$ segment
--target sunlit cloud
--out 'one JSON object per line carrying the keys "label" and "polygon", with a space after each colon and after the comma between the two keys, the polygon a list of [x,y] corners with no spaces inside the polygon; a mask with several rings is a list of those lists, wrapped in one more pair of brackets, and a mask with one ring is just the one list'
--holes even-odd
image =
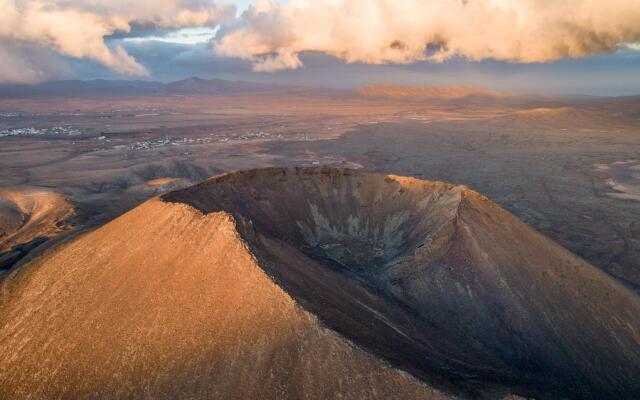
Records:
{"label": "sunlit cloud", "polygon": [[[14,82],[25,83],[67,78],[120,78],[178,79],[194,75],[235,79],[307,83],[321,86],[346,87],[381,81],[392,81],[409,84],[455,84],[462,81],[477,85],[497,85],[507,81],[519,91],[524,84],[540,87],[540,81],[554,82],[554,88],[571,81],[580,89],[595,82],[596,73],[616,88],[637,88],[637,80],[628,81],[640,60],[640,2],[623,0],[577,0],[573,1],[529,0],[310,0],[138,0],[0,0],[0,83]],[[536,80],[533,75],[539,71],[556,71]],[[504,75],[505,70],[522,81],[517,82]],[[575,68],[579,68],[582,78],[578,78]]]}
{"label": "sunlit cloud", "polygon": [[563,58],[575,58],[613,51],[626,43],[640,42],[640,2],[625,0],[580,0],[570,1],[528,0],[469,0],[465,1],[439,0],[292,0],[285,5],[267,1],[258,1],[242,15],[242,21],[233,29],[226,30],[215,42],[215,50],[220,54],[251,60],[256,71],[270,71],[302,67],[299,54],[306,51],[323,52],[352,63],[357,62],[376,64],[392,63],[405,64],[425,60],[439,63],[457,55],[475,61],[490,59],[519,63],[533,63],[553,61]]}
{"label": "sunlit cloud", "polygon": [[[208,27],[212,29],[222,21],[236,17],[235,5],[220,5],[208,0],[146,0],[133,2],[122,0],[113,0],[106,2],[98,2],[90,0],[0,0],[0,45],[8,52],[16,53],[16,46],[23,44],[31,44],[50,49],[62,55],[74,58],[93,60],[122,75],[145,76],[149,71],[118,44],[110,45],[104,39],[119,32],[130,32],[135,24],[148,25],[162,29],[178,29],[188,27]],[[34,80],[34,73],[21,76],[14,74],[2,74],[2,81],[23,81]],[[173,40],[187,40],[188,34],[178,31]],[[27,62],[24,58],[20,60],[10,58],[2,61],[6,63]],[[34,66],[25,70],[36,70],[43,66]]]}

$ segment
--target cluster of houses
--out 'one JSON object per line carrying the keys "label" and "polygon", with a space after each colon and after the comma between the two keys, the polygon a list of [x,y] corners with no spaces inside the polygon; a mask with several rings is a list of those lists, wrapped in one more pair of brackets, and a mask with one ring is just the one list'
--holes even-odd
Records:
{"label": "cluster of houses", "polygon": [[68,126],[57,126],[59,127],[39,128],[31,127],[19,128],[15,128],[0,130],[0,137],[21,136],[33,136],[52,135],[56,135],[75,136],[82,135],[81,131],[75,128]]}
{"label": "cluster of houses", "polygon": [[128,151],[132,151],[147,150],[170,145],[198,144],[204,144],[213,142],[209,139],[193,138],[183,138],[179,139],[169,138],[160,139],[151,141],[145,141],[132,143],[126,146]]}
{"label": "cluster of houses", "polygon": [[231,136],[222,138],[216,141],[219,143],[224,143],[230,141],[250,140],[263,139],[278,138],[282,138],[282,134],[274,135],[266,132],[260,131],[258,132],[249,132],[244,134]]}
{"label": "cluster of houses", "polygon": [[147,150],[170,145],[200,144],[219,143],[225,143],[231,141],[237,141],[263,139],[278,137],[282,137],[282,135],[277,135],[275,136],[260,130],[259,132],[250,132],[243,134],[229,136],[217,139],[209,138],[167,138],[155,140],[138,142],[132,143],[126,146],[127,150],[132,151]]}

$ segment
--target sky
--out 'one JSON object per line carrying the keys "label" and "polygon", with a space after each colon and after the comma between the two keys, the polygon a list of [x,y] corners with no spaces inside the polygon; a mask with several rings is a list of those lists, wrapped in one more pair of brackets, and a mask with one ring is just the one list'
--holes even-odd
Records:
{"label": "sky", "polygon": [[24,84],[63,79],[133,79],[171,81],[193,76],[341,88],[383,83],[422,86],[482,86],[505,91],[611,95],[640,94],[640,1],[618,0],[257,0],[137,0],[0,0],[0,84]]}

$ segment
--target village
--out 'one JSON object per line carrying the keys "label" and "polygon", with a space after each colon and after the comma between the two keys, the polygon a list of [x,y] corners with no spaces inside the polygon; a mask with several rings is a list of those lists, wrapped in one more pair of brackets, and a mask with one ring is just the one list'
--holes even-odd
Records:
{"label": "village", "polygon": [[[248,132],[244,134],[227,136],[220,138],[171,138],[167,137],[162,139],[143,141],[133,143],[126,145],[115,146],[115,148],[125,148],[129,151],[134,151],[149,150],[166,146],[192,145],[218,143],[226,143],[232,141],[242,141],[266,139],[281,138],[283,135],[273,135],[266,132],[260,131],[258,132]],[[99,139],[106,139],[105,135],[98,138]]]}
{"label": "village", "polygon": [[43,128],[27,127],[23,128],[19,128],[5,129],[0,131],[0,137],[23,136],[35,136],[54,135],[73,136],[77,136],[82,135],[82,131],[79,130],[70,126],[56,126],[58,127]]}

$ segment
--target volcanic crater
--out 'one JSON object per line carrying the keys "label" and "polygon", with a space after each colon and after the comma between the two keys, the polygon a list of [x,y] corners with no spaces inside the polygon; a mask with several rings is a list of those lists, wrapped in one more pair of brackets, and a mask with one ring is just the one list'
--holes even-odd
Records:
{"label": "volcanic crater", "polygon": [[315,260],[341,267],[350,273],[370,277],[397,276],[408,273],[417,260],[431,255],[447,242],[462,198],[463,187],[402,177],[365,174],[350,170],[328,169],[268,169],[233,173],[215,178],[201,185],[162,196],[165,201],[186,203],[205,213],[223,211],[231,214],[260,233],[293,246]]}
{"label": "volcanic crater", "polygon": [[[640,339],[637,335],[639,308],[638,297],[581,259],[542,236],[485,197],[465,187],[398,176],[330,168],[269,168],[223,174],[196,186],[161,196],[164,201],[188,204],[205,214],[224,213],[232,217],[241,236],[264,270],[299,303],[346,338],[432,384],[475,396],[503,387],[526,396],[549,397],[565,396],[578,398],[613,394],[631,399],[640,389],[635,378],[640,377]],[[629,368],[617,375],[604,365]]]}
{"label": "volcanic crater", "polygon": [[640,301],[636,293],[531,228],[482,195],[464,187],[397,176],[334,168],[269,168],[220,174],[202,183],[154,198],[99,228],[61,246],[12,272],[0,284],[0,398],[308,398],[502,399],[512,395],[542,399],[640,399]]}

